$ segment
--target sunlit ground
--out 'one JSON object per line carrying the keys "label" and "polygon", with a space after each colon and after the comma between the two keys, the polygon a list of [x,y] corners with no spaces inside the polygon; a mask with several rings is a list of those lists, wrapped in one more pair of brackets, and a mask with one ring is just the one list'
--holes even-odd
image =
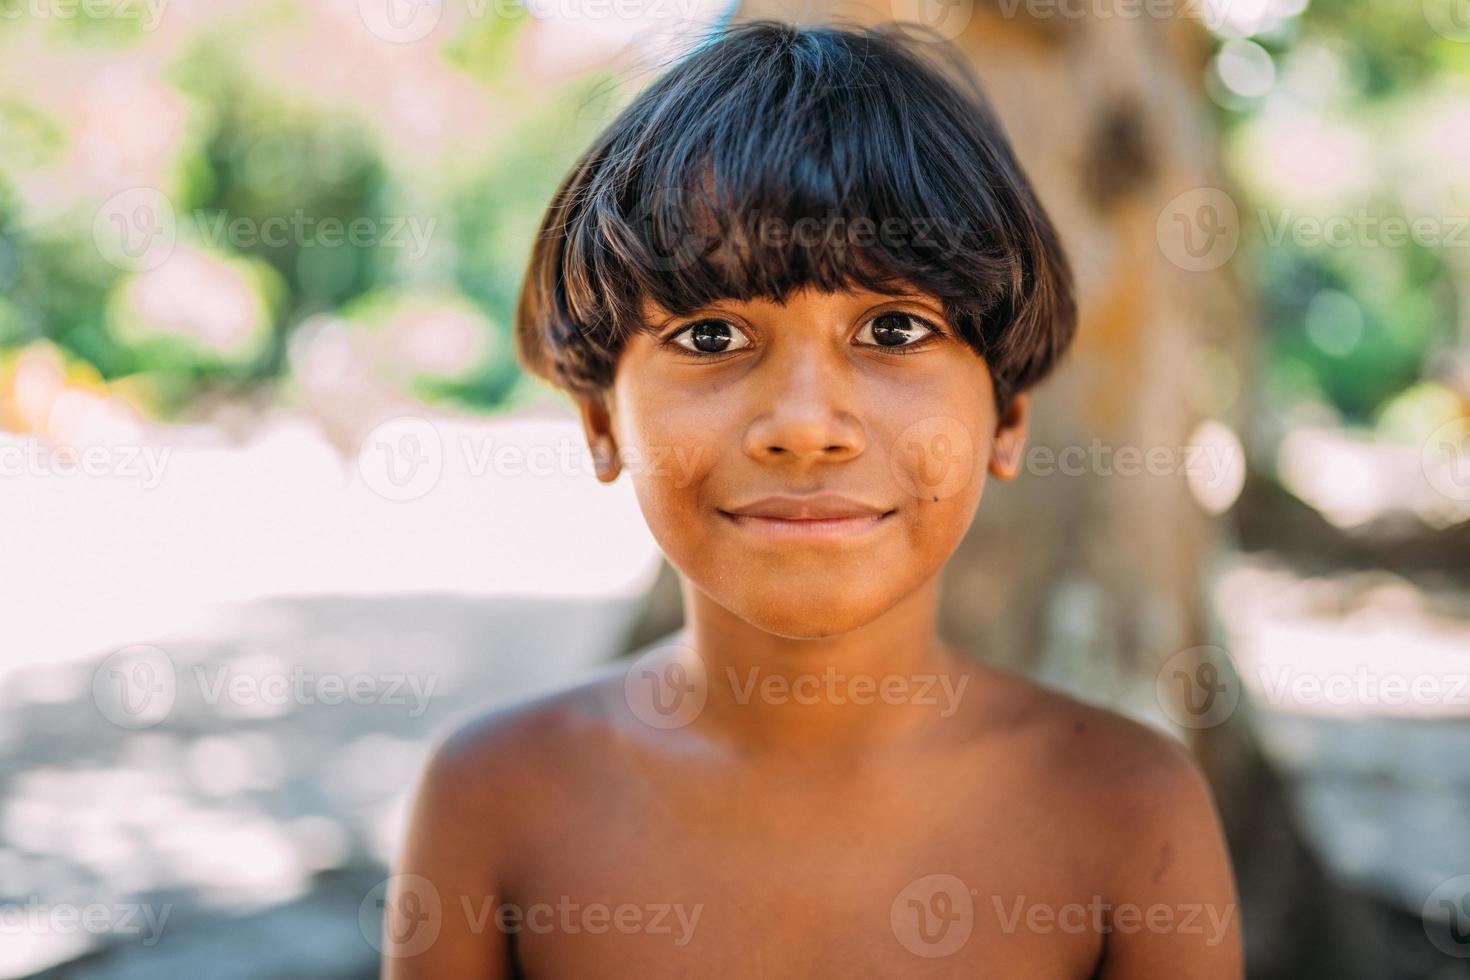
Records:
{"label": "sunlit ground", "polygon": [[[4,481],[5,507],[27,519],[4,524],[0,592],[8,598],[0,683],[0,899],[57,903],[170,902],[181,926],[192,903],[233,912],[295,899],[327,868],[386,864],[401,828],[402,803],[430,743],[457,714],[563,681],[613,653],[659,558],[625,480],[609,488],[594,481],[571,416],[537,413],[493,419],[458,418],[422,410],[365,435],[361,453],[345,455],[298,413],[274,412],[237,445],[216,428],[133,428],[167,462],[156,476],[26,474]],[[107,688],[114,668],[126,682],[137,649],[163,651],[174,690],[163,714],[121,718]],[[96,937],[74,930],[41,928],[8,935],[0,948],[0,975],[19,976],[77,954]],[[374,440],[403,438],[399,424],[424,439],[417,482],[389,478]],[[324,677],[368,686],[359,703],[319,685]]]}

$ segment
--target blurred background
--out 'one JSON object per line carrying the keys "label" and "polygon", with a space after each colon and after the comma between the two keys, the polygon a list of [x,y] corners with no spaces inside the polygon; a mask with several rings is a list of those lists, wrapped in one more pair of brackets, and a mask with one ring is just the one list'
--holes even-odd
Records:
{"label": "blurred background", "polygon": [[1157,725],[1189,743],[1210,773],[1236,858],[1251,977],[1470,978],[1470,7],[1462,0],[806,0],[0,0],[0,977],[374,977],[381,883],[402,827],[404,800],[431,744],[468,711],[559,685],[680,625],[676,582],[643,524],[628,481],[598,485],[568,401],[518,371],[509,334],[516,289],[544,204],[575,155],[658,70],[719,24],[742,18],[919,22],[954,45],[983,81],[1073,258],[1084,312],[1076,350],[1037,394],[1035,432],[1020,481],[991,487],[945,581],[945,633],[978,655]]}

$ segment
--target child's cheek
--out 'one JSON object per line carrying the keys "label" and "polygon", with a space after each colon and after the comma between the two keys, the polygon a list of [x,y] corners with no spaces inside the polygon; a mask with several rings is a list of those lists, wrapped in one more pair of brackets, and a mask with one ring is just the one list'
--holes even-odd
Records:
{"label": "child's cheek", "polygon": [[722,501],[708,500],[710,471],[717,465],[722,448],[733,436],[720,425],[716,416],[699,411],[687,404],[644,404],[631,414],[623,427],[622,450],[643,513],[654,536],[667,552],[679,549],[681,540],[697,538],[701,522],[708,520]]}
{"label": "child's cheek", "polygon": [[908,499],[921,504],[936,504],[952,498],[978,498],[983,483],[985,456],[984,448],[976,439],[975,422],[946,413],[921,416],[905,426],[894,435],[888,449],[889,471],[897,487]]}

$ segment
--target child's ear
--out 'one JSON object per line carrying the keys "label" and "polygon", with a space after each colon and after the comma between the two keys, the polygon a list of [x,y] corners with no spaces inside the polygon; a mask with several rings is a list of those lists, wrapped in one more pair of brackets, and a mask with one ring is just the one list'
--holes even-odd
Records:
{"label": "child's ear", "polygon": [[998,420],[988,469],[997,479],[1006,480],[1014,478],[1019,472],[1026,438],[1029,413],[1029,399],[1027,393],[1023,392],[1012,396],[1004,414]]}
{"label": "child's ear", "polygon": [[617,478],[621,469],[609,406],[611,399],[610,393],[587,396],[579,395],[575,397],[597,478],[600,482],[611,483]]}

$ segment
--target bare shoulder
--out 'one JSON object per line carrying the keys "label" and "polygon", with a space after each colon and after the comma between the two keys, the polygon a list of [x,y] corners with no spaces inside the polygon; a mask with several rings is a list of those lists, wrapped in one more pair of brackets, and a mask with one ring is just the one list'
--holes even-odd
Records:
{"label": "bare shoulder", "polygon": [[[474,926],[470,912],[517,890],[544,850],[545,839],[564,839],[578,809],[569,802],[597,772],[597,753],[605,752],[618,676],[627,668],[612,663],[590,677],[549,694],[475,714],[459,723],[435,745],[412,793],[405,832],[394,864],[387,909],[460,907],[467,915],[438,917],[442,928],[428,949],[385,951],[385,978],[460,976],[507,977],[510,949],[504,932]],[[395,943],[397,934],[414,935],[413,919],[389,919],[384,942]]]}
{"label": "bare shoulder", "polygon": [[1009,712],[1008,739],[1037,772],[1044,774],[1051,791],[1085,808],[1086,819],[1097,821],[1094,830],[1125,830],[1144,822],[1192,814],[1196,820],[1213,819],[1213,798],[1202,770],[1186,746],[1171,734],[1107,708],[1094,705],[1011,672],[992,670],[991,684],[1014,708]]}
{"label": "bare shoulder", "polygon": [[626,662],[614,661],[563,687],[541,695],[474,712],[458,721],[435,745],[424,771],[424,783],[440,781],[454,785],[458,792],[474,791],[500,797],[509,786],[525,792],[548,782],[547,775],[559,772],[563,778],[585,762],[590,752],[620,726],[619,708]]}
{"label": "bare shoulder", "polygon": [[1062,822],[1060,839],[1076,842],[1086,880],[1103,900],[1110,927],[1098,976],[1103,980],[1188,976],[1208,980],[1241,980],[1243,957],[1236,887],[1218,809],[1203,771],[1181,741],[1162,730],[1018,677],[998,683],[1002,694],[1017,699],[1008,732],[1019,756],[1043,782],[1026,775],[1028,787],[1047,802],[1044,811]]}

